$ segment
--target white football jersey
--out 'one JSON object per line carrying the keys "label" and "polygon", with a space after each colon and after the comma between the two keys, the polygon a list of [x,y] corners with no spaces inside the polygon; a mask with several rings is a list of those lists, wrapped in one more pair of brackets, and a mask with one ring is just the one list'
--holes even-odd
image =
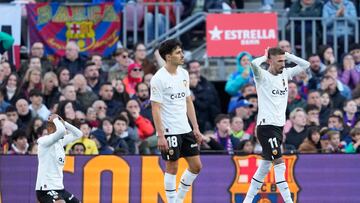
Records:
{"label": "white football jersey", "polygon": [[[82,132],[78,129],[65,121],[65,127],[58,118],[54,119],[54,123],[56,127],[56,132],[52,134],[45,136],[41,137],[37,140],[38,146],[38,168],[36,184],[36,190],[59,190],[64,189],[63,180],[63,169],[65,162],[65,155],[64,146],[78,139],[82,136]],[[70,133],[65,135],[67,129]]]}
{"label": "white football jersey", "polygon": [[182,134],[190,132],[191,128],[189,124],[187,114],[187,110],[186,97],[190,96],[189,79],[189,75],[187,71],[181,67],[178,67],[175,75],[170,74],[165,67],[158,70],[151,80],[151,91],[150,100],[161,104],[161,118],[163,127],[165,131],[164,134],[167,135]]}
{"label": "white football jersey", "polygon": [[290,68],[284,68],[282,74],[274,75],[260,67],[260,64],[266,61],[267,57],[263,56],[256,59],[251,62],[257,91],[258,99],[258,108],[257,125],[265,125],[284,126],[285,122],[285,114],[287,106],[288,100],[288,80],[294,76],[307,69],[310,65],[310,63],[300,58],[288,53],[285,53],[286,59],[293,62],[297,64],[297,66]]}

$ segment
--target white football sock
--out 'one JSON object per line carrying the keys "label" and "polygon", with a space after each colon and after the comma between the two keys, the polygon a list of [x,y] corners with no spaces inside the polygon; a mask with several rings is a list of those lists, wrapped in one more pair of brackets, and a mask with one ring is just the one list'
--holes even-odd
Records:
{"label": "white football sock", "polygon": [[175,203],[176,201],[176,175],[168,174],[170,173],[165,173],[164,177],[164,181],[165,191],[168,203]]}
{"label": "white football sock", "polygon": [[176,203],[182,203],[184,199],[186,194],[189,190],[193,182],[196,178],[198,175],[191,172],[187,169],[186,169],[182,175],[179,185],[178,190],[177,196],[176,200],[177,199]]}
{"label": "white football sock", "polygon": [[285,172],[286,168],[285,163],[281,163],[274,166],[275,178],[276,184],[283,198],[285,203],[293,203],[288,185],[285,179]]}

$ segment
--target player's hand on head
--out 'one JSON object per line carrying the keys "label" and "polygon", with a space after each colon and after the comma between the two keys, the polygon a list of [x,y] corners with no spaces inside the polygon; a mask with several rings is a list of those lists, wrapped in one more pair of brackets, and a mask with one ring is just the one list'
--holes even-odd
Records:
{"label": "player's hand on head", "polygon": [[165,136],[158,136],[158,149],[162,152],[167,152],[169,149],[167,139],[166,141]]}

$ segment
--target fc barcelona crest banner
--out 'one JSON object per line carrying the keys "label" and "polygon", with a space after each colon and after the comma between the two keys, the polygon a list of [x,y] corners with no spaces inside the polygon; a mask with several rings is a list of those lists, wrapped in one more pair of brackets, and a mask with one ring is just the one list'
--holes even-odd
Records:
{"label": "fc barcelona crest banner", "polygon": [[71,41],[75,41],[80,48],[80,53],[83,55],[89,55],[93,53],[98,53],[108,57],[116,48],[116,44],[119,38],[120,32],[120,13],[122,10],[122,5],[115,3],[87,4],[80,4],[70,5],[55,3],[41,3],[37,4],[27,4],[29,27],[30,43],[39,42],[43,42],[45,46],[45,51],[49,58],[63,56],[65,53],[65,47],[67,42]]}

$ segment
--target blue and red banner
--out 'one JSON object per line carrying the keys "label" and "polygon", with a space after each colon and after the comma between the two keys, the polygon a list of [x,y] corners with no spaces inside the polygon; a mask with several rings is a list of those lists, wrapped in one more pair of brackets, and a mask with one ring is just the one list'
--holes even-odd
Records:
{"label": "blue and red banner", "polygon": [[99,53],[105,56],[111,55],[116,48],[116,45],[119,38],[121,25],[120,14],[122,10],[121,4],[110,3],[92,4],[70,5],[55,3],[40,3],[36,4],[27,4],[29,27],[30,43],[39,42],[43,42],[45,46],[45,51],[49,58],[63,56],[65,53],[65,47],[67,42],[71,41],[75,41],[80,48],[80,53],[83,55],[89,55],[93,53]]}

